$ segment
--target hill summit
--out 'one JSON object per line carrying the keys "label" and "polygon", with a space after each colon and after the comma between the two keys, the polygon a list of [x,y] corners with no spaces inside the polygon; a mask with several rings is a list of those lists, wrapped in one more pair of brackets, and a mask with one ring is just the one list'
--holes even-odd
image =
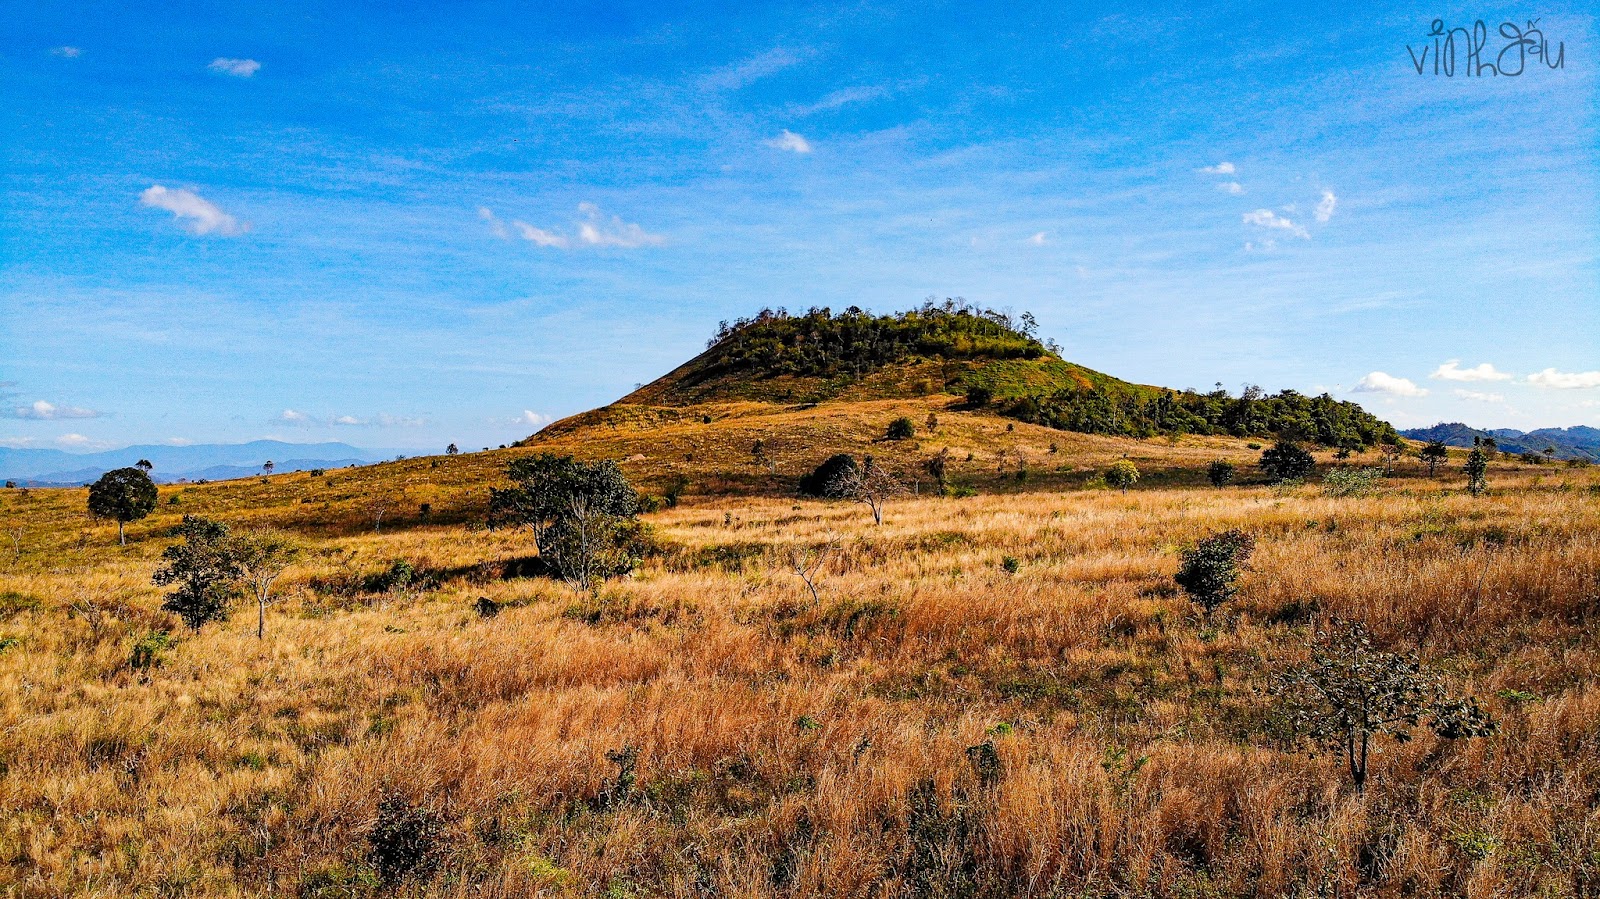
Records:
{"label": "hill summit", "polygon": [[976,386],[1000,397],[1100,386],[1137,387],[1061,359],[1056,348],[1037,339],[1033,317],[1026,313],[1018,317],[955,300],[929,301],[903,314],[874,315],[853,305],[837,315],[830,308],[815,308],[798,315],[766,308],[755,316],[721,324],[705,352],[618,401],[628,405],[677,406],[736,401],[791,403],[902,398],[942,393],[961,394]]}

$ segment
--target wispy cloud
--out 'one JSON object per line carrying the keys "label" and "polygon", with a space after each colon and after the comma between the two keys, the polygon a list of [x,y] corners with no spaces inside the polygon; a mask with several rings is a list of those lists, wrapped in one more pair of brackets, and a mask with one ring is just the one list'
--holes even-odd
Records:
{"label": "wispy cloud", "polygon": [[218,57],[207,66],[212,72],[236,77],[247,78],[252,77],[261,67],[260,63],[252,59],[239,59]]}
{"label": "wispy cloud", "polygon": [[1218,189],[1233,195],[1238,195],[1243,193],[1244,189],[1238,181],[1221,182],[1216,185]]}
{"label": "wispy cloud", "polygon": [[541,428],[555,420],[550,416],[538,413],[531,410],[524,410],[521,415],[513,419],[513,423],[518,424],[525,425],[537,428]]}
{"label": "wispy cloud", "polygon": [[[571,236],[558,231],[548,230],[521,220],[511,220],[510,225],[522,239],[541,247],[557,249],[569,249],[575,246],[630,248],[662,245],[667,241],[663,235],[649,232],[637,224],[625,222],[618,216],[605,217],[595,203],[583,202],[578,208],[582,218],[575,223],[575,235]],[[491,234],[503,238],[509,236],[504,224],[488,207],[479,207],[479,217],[488,224]]]}
{"label": "wispy cloud", "polygon": [[1381,371],[1374,371],[1363,376],[1351,392],[1366,392],[1408,397],[1422,397],[1429,395],[1429,390],[1420,387],[1408,379],[1393,376]]}
{"label": "wispy cloud", "polygon": [[1513,377],[1511,374],[1498,371],[1492,364],[1485,362],[1471,368],[1461,368],[1459,364],[1460,360],[1448,360],[1428,376],[1433,379],[1466,382],[1501,381],[1509,380]]}
{"label": "wispy cloud", "polygon": [[374,416],[360,416],[348,414],[330,415],[326,417],[321,417],[293,409],[286,409],[274,420],[280,423],[285,423],[299,427],[377,427],[381,428],[420,427],[426,424],[426,419],[419,417],[401,416],[384,413],[380,413]]}
{"label": "wispy cloud", "polygon": [[567,237],[533,226],[517,219],[512,224],[524,239],[542,247],[565,248],[569,247],[571,242]]}
{"label": "wispy cloud", "polygon": [[803,117],[840,108],[849,105],[887,98],[890,94],[889,88],[882,86],[844,88],[831,92],[814,103],[793,105],[788,108],[792,115]]}
{"label": "wispy cloud", "polygon": [[1600,371],[1576,372],[1561,372],[1553,368],[1547,368],[1542,371],[1529,375],[1526,383],[1536,387],[1552,389],[1586,389],[1600,387]]}
{"label": "wispy cloud", "polygon": [[487,224],[492,235],[501,239],[509,239],[509,233],[506,227],[488,207],[480,206],[478,210],[479,218]]}
{"label": "wispy cloud", "polygon": [[304,425],[312,423],[313,419],[306,413],[291,409],[285,409],[278,417],[277,421],[299,425]]}
{"label": "wispy cloud", "polygon": [[1283,230],[1302,239],[1310,239],[1310,234],[1304,227],[1267,209],[1259,209],[1252,212],[1247,212],[1242,215],[1243,222],[1265,228]]}
{"label": "wispy cloud", "polygon": [[1046,232],[1041,231],[1034,234],[1027,239],[1027,243],[1036,246],[1042,246],[1046,244],[1047,240]]}
{"label": "wispy cloud", "polygon": [[223,236],[236,236],[248,230],[248,224],[241,223],[234,217],[223,212],[220,208],[191,191],[183,189],[170,189],[160,185],[154,185],[141,193],[140,198],[142,205],[169,211],[184,222],[184,228],[195,235],[217,234]]}
{"label": "wispy cloud", "polygon": [[704,77],[701,81],[703,87],[713,90],[736,90],[798,63],[803,58],[800,54],[785,48],[775,48],[749,59],[716,71]]}
{"label": "wispy cloud", "polygon": [[1315,210],[1315,219],[1320,223],[1326,223],[1332,216],[1337,205],[1337,198],[1332,190],[1324,190]]}
{"label": "wispy cloud", "polygon": [[50,49],[51,54],[55,56],[66,58],[78,58],[82,53],[82,49],[75,46],[61,46]]}
{"label": "wispy cloud", "polygon": [[8,418],[42,420],[89,419],[102,417],[104,413],[88,409],[68,406],[58,406],[40,399],[29,405],[14,407],[0,414]]}
{"label": "wispy cloud", "polygon": [[1233,163],[1226,161],[1222,161],[1215,165],[1202,168],[1199,171],[1206,174],[1221,175],[1232,175],[1236,173],[1236,168]]}
{"label": "wispy cloud", "polygon": [[1463,389],[1456,389],[1452,392],[1458,397],[1473,401],[1487,403],[1500,403],[1504,402],[1504,396],[1500,394]]}
{"label": "wispy cloud", "polygon": [[812,152],[812,146],[804,137],[785,128],[778,137],[764,141],[765,145],[774,148],[801,154],[808,154]]}

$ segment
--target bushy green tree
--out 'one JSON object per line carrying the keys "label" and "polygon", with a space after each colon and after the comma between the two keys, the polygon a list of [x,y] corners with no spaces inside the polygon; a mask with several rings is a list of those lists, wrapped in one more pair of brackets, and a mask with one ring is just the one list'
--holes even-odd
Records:
{"label": "bushy green tree", "polygon": [[1313,471],[1315,464],[1313,456],[1296,442],[1285,440],[1281,440],[1263,451],[1259,465],[1263,471],[1273,482],[1281,482],[1305,477]]}
{"label": "bushy green tree", "polygon": [[188,627],[197,632],[207,622],[226,620],[237,593],[242,570],[227,525],[194,515],[186,515],[175,533],[184,538],[184,542],[167,548],[162,556],[166,564],[155,572],[153,580],[156,585],[176,584],[178,588],[169,594],[161,607],[178,615]]}
{"label": "bushy green tree", "polygon": [[1211,535],[1201,540],[1193,547],[1182,552],[1179,570],[1173,579],[1206,614],[1236,595],[1239,576],[1248,566],[1248,560],[1254,550],[1255,542],[1253,536],[1236,529]]}
{"label": "bushy green tree", "polygon": [[1232,482],[1235,476],[1235,467],[1232,463],[1225,460],[1215,460],[1208,465],[1207,472],[1208,481],[1215,487],[1220,488]]}
{"label": "bushy green tree", "polygon": [[902,440],[911,439],[915,434],[915,425],[909,417],[902,416],[892,420],[887,429],[886,436],[888,440]]}
{"label": "bushy green tree", "polygon": [[640,498],[614,461],[584,462],[548,453],[511,462],[506,471],[514,486],[490,491],[490,524],[494,527],[527,527],[532,533],[540,556],[554,573],[581,590],[594,590],[604,579],[623,575],[635,567],[647,536],[635,518],[641,509]]}
{"label": "bushy green tree", "polygon": [[1104,481],[1108,486],[1125,492],[1139,480],[1140,473],[1136,465],[1131,460],[1123,459],[1112,464],[1104,475]]}
{"label": "bushy green tree", "polygon": [[1441,676],[1423,666],[1415,654],[1388,653],[1375,647],[1371,636],[1360,623],[1336,621],[1314,634],[1309,660],[1273,675],[1271,688],[1296,735],[1326,749],[1340,753],[1357,792],[1363,792],[1368,778],[1370,745],[1375,737],[1388,736],[1400,742],[1409,741],[1412,730],[1425,722],[1441,738],[1452,739],[1489,735],[1497,726],[1474,700],[1448,697]]}
{"label": "bushy green tree", "polygon": [[117,521],[119,544],[126,545],[125,528],[127,523],[145,518],[155,509],[158,497],[158,490],[145,471],[137,467],[127,467],[106,472],[89,488],[88,511],[97,517],[113,519]]}

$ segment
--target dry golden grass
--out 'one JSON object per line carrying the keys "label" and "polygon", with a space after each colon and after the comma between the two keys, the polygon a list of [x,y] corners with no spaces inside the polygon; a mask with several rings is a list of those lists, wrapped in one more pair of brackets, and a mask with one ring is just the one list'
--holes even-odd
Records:
{"label": "dry golden grass", "polygon": [[[520,536],[466,527],[509,452],[164,490],[160,515],[131,527],[128,548],[82,515],[83,491],[7,491],[0,499],[0,537],[21,527],[21,554],[0,548],[0,709],[0,878],[10,895],[871,896],[1595,895],[1600,879],[1600,502],[1592,471],[1496,466],[1491,496],[1466,497],[1458,475],[1393,479],[1373,498],[1332,499],[1312,487],[1065,489],[1124,452],[1184,486],[1210,458],[1253,456],[1235,441],[1131,442],[1056,433],[941,411],[949,429],[915,451],[972,446],[976,460],[957,475],[988,493],[967,499],[911,498],[892,504],[879,528],[862,506],[697,492],[763,476],[732,467],[763,427],[778,437],[782,473],[816,462],[825,433],[840,447],[870,446],[877,419],[689,423],[546,443],[592,455],[650,454],[630,471],[657,485],[681,474],[696,481],[683,505],[648,516],[665,548],[633,577],[586,597],[548,580],[502,576],[532,549]],[[1386,643],[1416,648],[1494,712],[1502,731],[1485,740],[1384,743],[1366,796],[1351,793],[1336,760],[1293,751],[1273,732],[1262,687],[1267,670],[1301,651],[1307,626],[1329,614],[1364,620]],[[149,578],[180,511],[293,528],[310,536],[314,555],[292,571],[260,641],[249,615],[178,638],[157,668],[131,667],[133,643],[171,622]],[[1205,623],[1170,586],[1179,547],[1228,526],[1255,533],[1259,549],[1239,600]],[[440,824],[431,871],[380,885],[368,854],[379,801],[391,794],[427,810]],[[791,569],[793,551],[830,542],[838,547],[821,568],[818,605]],[[361,582],[401,558],[430,576],[415,588],[374,592]],[[637,749],[637,785],[618,799],[608,750]],[[1035,457],[1027,483],[994,474],[997,445]],[[967,749],[992,741],[1000,776],[985,782]],[[382,533],[371,533],[372,496],[394,497]],[[493,619],[473,612],[479,596],[505,605]]]}

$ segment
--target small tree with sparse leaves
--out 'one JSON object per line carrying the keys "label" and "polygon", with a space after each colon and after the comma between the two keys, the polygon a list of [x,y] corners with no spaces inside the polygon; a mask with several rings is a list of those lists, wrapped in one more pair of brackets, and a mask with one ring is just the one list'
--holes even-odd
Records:
{"label": "small tree with sparse leaves", "polygon": [[1475,445],[1469,454],[1464,466],[1464,470],[1467,477],[1467,490],[1475,497],[1487,492],[1488,488],[1486,476],[1488,459],[1487,455],[1481,445]]}
{"label": "small tree with sparse leaves", "polygon": [[1341,755],[1358,794],[1363,792],[1368,779],[1370,753],[1374,739],[1384,735],[1401,742],[1409,740],[1414,729],[1424,723],[1441,738],[1454,739],[1491,735],[1497,726],[1472,698],[1449,698],[1440,675],[1424,666],[1414,653],[1394,653],[1377,649],[1369,632],[1359,623],[1334,620],[1313,635],[1309,660],[1272,675],[1269,688],[1296,737]]}
{"label": "small tree with sparse leaves", "polygon": [[1207,616],[1216,608],[1237,594],[1239,577],[1248,567],[1248,561],[1255,548],[1253,536],[1236,529],[1214,534],[1202,539],[1193,547],[1182,552],[1179,570],[1173,580]]}
{"label": "small tree with sparse leaves", "polygon": [[1434,440],[1426,444],[1419,452],[1420,459],[1428,466],[1429,476],[1434,476],[1438,466],[1446,461],[1448,457],[1448,451],[1446,446],[1442,441]]}
{"label": "small tree with sparse leaves", "polygon": [[257,638],[264,638],[266,608],[272,600],[272,586],[288,567],[298,560],[302,551],[298,543],[289,535],[272,530],[259,530],[245,533],[229,538],[230,547],[240,580],[250,591],[258,606]]}

